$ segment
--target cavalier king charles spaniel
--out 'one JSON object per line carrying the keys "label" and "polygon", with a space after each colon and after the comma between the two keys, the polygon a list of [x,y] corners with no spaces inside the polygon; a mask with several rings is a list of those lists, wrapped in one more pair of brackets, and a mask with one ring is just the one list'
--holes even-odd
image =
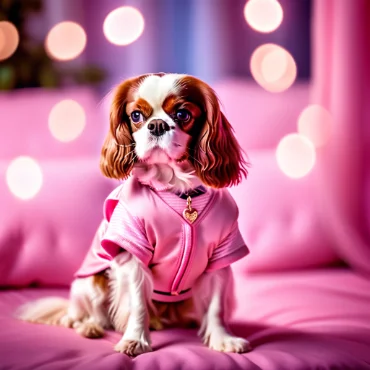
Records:
{"label": "cavalier king charles spaniel", "polygon": [[221,111],[216,94],[207,84],[196,78],[188,75],[158,73],[142,75],[123,82],[116,88],[110,110],[110,128],[102,149],[100,167],[105,176],[123,181],[107,198],[104,204],[104,218],[96,234],[90,249],[72,283],[69,300],[52,297],[29,303],[22,307],[19,317],[25,321],[70,327],[86,338],[102,337],[105,329],[112,328],[124,334],[113,349],[132,356],[151,351],[150,329],[158,330],[168,327],[200,327],[199,334],[206,345],[215,350],[229,352],[245,352],[250,350],[249,342],[232,334],[227,325],[233,306],[233,279],[230,264],[249,253],[238,228],[238,208],[226,188],[239,183],[247,174],[247,164],[230,124]]}

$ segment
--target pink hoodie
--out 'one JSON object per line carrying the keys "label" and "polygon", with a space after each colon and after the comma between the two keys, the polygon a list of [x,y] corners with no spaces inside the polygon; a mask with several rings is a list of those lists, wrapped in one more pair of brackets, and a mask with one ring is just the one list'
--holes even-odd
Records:
{"label": "pink hoodie", "polygon": [[194,201],[200,198],[208,196],[208,202],[199,210],[198,218],[191,225],[178,211],[186,208],[186,200],[180,198],[176,195],[168,192],[165,197],[148,186],[140,183],[137,178],[132,176],[109,195],[104,204],[104,218],[90,249],[81,267],[76,273],[76,277],[84,277],[93,275],[110,267],[110,261],[121,252],[125,250],[133,254],[152,270],[154,286],[153,299],[166,302],[175,302],[191,297],[191,289],[197,279],[205,272],[223,268],[248,254],[248,250],[239,231],[237,220],[238,216],[238,208],[227,189],[217,190],[208,189],[207,194],[196,197]]}

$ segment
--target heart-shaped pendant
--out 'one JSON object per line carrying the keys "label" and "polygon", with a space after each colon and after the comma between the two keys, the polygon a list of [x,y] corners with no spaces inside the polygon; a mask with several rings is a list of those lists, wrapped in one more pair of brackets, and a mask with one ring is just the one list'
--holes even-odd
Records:
{"label": "heart-shaped pendant", "polygon": [[190,210],[188,209],[184,209],[183,213],[183,217],[190,223],[192,224],[197,218],[198,216],[198,212],[194,209]]}
{"label": "heart-shaped pendant", "polygon": [[187,199],[187,208],[184,209],[183,213],[183,217],[191,224],[197,219],[198,215],[197,211],[191,207],[192,200],[190,196],[188,196]]}

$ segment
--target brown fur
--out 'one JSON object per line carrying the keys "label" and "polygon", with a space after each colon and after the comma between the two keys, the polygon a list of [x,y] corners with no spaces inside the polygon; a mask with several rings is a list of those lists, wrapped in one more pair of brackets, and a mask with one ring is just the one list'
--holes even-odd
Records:
{"label": "brown fur", "polygon": [[201,121],[194,129],[198,130],[192,134],[193,138],[189,160],[193,165],[196,171],[197,176],[207,185],[216,188],[221,188],[238,184],[247,174],[247,163],[243,156],[243,152],[236,139],[232,127],[220,109],[220,105],[216,94],[213,89],[202,81],[192,76],[186,76],[181,81],[181,94],[186,100],[195,102],[196,104],[200,105],[205,115]]}
{"label": "brown fur", "polygon": [[126,112],[128,116],[133,112],[136,110],[138,110],[143,114],[145,118],[149,117],[152,113],[153,112],[153,108],[151,106],[145,99],[139,98],[138,100],[127,104]]}
{"label": "brown fur", "polygon": [[156,312],[150,312],[150,328],[154,330],[161,330],[165,328],[174,327],[178,327],[189,328],[198,327],[199,323],[197,318],[195,312],[194,304],[192,299],[187,299],[187,300],[178,302],[170,303],[154,301],[153,302]]}
{"label": "brown fur", "polygon": [[176,111],[180,109],[184,109],[188,110],[191,114],[191,119],[186,122],[179,122],[181,129],[187,133],[191,133],[190,132],[193,126],[197,119],[201,116],[202,112],[200,107],[193,103],[188,101],[181,97],[173,95],[169,95],[163,103],[163,110],[171,117],[175,118]]}
{"label": "brown fur", "polygon": [[111,106],[110,115],[110,126],[109,131],[102,148],[101,154],[100,167],[104,175],[110,178],[119,179],[125,179],[129,176],[135,162],[134,143],[132,135],[132,131],[129,118],[126,112],[126,105],[130,102],[134,101],[133,96],[135,89],[147,75],[142,75],[137,77],[126,80],[117,87]]}
{"label": "brown fur", "polygon": [[[197,78],[190,76],[185,76],[179,81],[180,91],[179,96],[169,96],[164,103],[164,107],[169,115],[176,105],[190,110],[194,117],[181,128],[193,137],[190,147],[187,154],[198,176],[204,184],[216,188],[221,188],[238,184],[247,173],[247,163],[243,156],[243,153],[235,137],[232,127],[220,109],[218,98],[212,88]],[[131,123],[128,114],[132,112],[134,107],[140,105],[145,115],[149,114],[150,108],[144,100],[140,98],[136,103],[133,97],[133,93],[140,83],[147,75],[142,75],[123,82],[118,86],[111,106],[110,119],[110,129],[103,146],[100,166],[104,175],[111,178],[124,179],[128,177],[136,161],[132,132],[140,129],[142,123],[135,125]],[[125,110],[130,103],[129,111]]]}
{"label": "brown fur", "polygon": [[108,292],[109,288],[108,282],[108,278],[105,273],[105,271],[102,272],[94,275],[93,276],[93,285],[97,286],[99,289],[100,290],[106,293]]}

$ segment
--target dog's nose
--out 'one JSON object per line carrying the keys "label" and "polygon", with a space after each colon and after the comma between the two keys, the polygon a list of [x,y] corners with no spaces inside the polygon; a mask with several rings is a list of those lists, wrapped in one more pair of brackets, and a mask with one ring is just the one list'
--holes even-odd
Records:
{"label": "dog's nose", "polygon": [[164,121],[160,119],[156,119],[152,121],[147,126],[151,134],[155,136],[160,136],[164,134],[165,132],[170,130],[170,128],[168,124]]}

